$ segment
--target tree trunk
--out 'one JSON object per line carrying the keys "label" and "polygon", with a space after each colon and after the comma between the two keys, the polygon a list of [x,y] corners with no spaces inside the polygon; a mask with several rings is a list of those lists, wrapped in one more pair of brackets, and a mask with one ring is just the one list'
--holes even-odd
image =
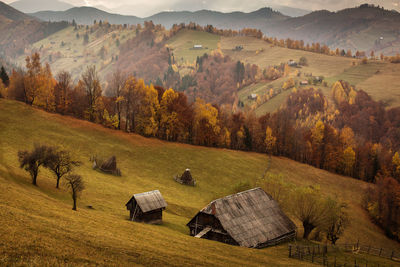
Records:
{"label": "tree trunk", "polygon": [[32,184],[36,186],[37,186],[37,179],[38,173],[34,173],[32,177]]}
{"label": "tree trunk", "polygon": [[57,177],[57,181],[56,188],[59,189],[59,182],[61,178],[58,174]]}
{"label": "tree trunk", "polygon": [[73,196],[73,206],[72,210],[76,211],[77,210],[76,205],[76,198],[77,197]]}
{"label": "tree trunk", "polygon": [[304,232],[303,237],[304,239],[308,239],[309,235],[315,227],[315,226],[307,221],[304,221],[303,224]]}

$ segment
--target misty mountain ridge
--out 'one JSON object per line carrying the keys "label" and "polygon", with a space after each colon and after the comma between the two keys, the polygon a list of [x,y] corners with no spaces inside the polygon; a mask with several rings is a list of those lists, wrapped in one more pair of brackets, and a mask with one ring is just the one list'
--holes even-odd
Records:
{"label": "misty mountain ridge", "polygon": [[32,13],[45,10],[60,11],[64,11],[74,7],[74,6],[68,3],[62,1],[56,0],[20,0],[13,2],[9,5],[17,9],[22,12],[27,13]]}
{"label": "misty mountain ridge", "polygon": [[10,6],[0,1],[0,21],[6,20],[15,21],[19,21],[29,19],[33,19],[33,18]]}
{"label": "misty mountain ridge", "polygon": [[225,13],[216,11],[202,10],[193,12],[189,11],[165,11],[145,18],[109,13],[94,7],[75,7],[65,11],[43,11],[30,14],[44,21],[70,21],[74,20],[79,24],[92,24],[94,20],[105,20],[112,24],[136,24],[151,20],[157,24],[161,24],[169,29],[174,24],[195,22],[201,25],[211,24],[216,27],[225,28],[240,29],[244,27],[256,27],[268,21],[286,19],[288,17],[270,8],[262,8],[256,11],[248,13],[238,12]]}

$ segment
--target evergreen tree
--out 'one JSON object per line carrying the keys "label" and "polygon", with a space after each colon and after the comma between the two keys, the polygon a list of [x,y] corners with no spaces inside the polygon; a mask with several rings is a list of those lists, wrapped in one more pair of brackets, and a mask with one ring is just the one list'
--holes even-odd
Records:
{"label": "evergreen tree", "polygon": [[4,85],[7,87],[9,86],[9,77],[4,67],[5,66],[2,66],[0,72],[0,77]]}

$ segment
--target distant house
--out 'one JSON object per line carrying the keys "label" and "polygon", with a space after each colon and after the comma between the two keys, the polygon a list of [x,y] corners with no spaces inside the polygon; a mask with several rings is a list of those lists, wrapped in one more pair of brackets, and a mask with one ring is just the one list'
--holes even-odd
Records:
{"label": "distant house", "polygon": [[159,190],[155,190],[153,191],[138,194],[134,194],[132,198],[126,203],[127,210],[131,211],[130,212],[130,220],[139,222],[143,222],[153,224],[158,224],[162,223],[162,211],[166,208],[167,204],[163,198]]}
{"label": "distant house", "polygon": [[193,49],[200,49],[198,50],[203,49],[203,46],[199,44],[197,44],[193,46]]}
{"label": "distant house", "polygon": [[296,61],[293,60],[289,60],[288,63],[288,65],[294,67],[298,65]]}
{"label": "distant house", "polygon": [[253,100],[257,100],[258,95],[253,93],[254,94],[250,94],[248,97],[248,99]]}
{"label": "distant house", "polygon": [[302,86],[305,86],[309,84],[307,80],[304,80],[300,82],[301,87]]}
{"label": "distant house", "polygon": [[202,209],[187,225],[190,230],[190,235],[199,238],[203,238],[223,242],[229,244],[252,248],[261,248],[278,244],[295,238],[297,229],[294,223],[284,214],[275,200],[260,188],[253,189],[212,201],[209,205]]}

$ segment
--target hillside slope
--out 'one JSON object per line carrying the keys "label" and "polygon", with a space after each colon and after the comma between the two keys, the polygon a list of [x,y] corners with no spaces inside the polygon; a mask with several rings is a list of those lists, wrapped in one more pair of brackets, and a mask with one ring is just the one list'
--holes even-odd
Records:
{"label": "hillside slope", "polygon": [[317,42],[328,45],[333,49],[337,48],[365,51],[374,50],[376,54],[381,53],[392,55],[400,52],[400,33],[398,29],[400,22],[400,13],[393,11],[385,10],[381,8],[365,5],[358,7],[332,12],[325,10],[315,11],[304,16],[288,17],[270,8],[264,8],[248,13],[238,12],[226,13],[204,10],[193,12],[185,11],[163,12],[144,18],[111,14],[95,8],[87,7],[75,8],[61,12],[50,11],[31,14],[45,21],[57,21],[64,20],[71,21],[75,19],[78,23],[91,24],[94,19],[101,20],[107,20],[111,23],[124,24],[122,23],[135,24],[151,20],[168,28],[174,24],[194,22],[203,26],[208,25],[223,29],[233,29],[252,28],[261,29],[266,35],[279,38],[289,38],[299,40],[303,40],[307,43]]}
{"label": "hillside slope", "polygon": [[22,54],[27,46],[32,43],[38,41],[67,26],[67,24],[62,22],[53,23],[51,22],[41,22],[37,19],[27,15],[0,1],[0,56],[8,59],[13,58],[17,55]]}
{"label": "hillside slope", "polygon": [[248,13],[240,12],[225,13],[207,10],[203,10],[192,12],[188,11],[162,12],[156,14],[149,17],[141,18],[133,16],[122,15],[109,13],[93,7],[77,7],[64,11],[43,11],[30,14],[33,16],[45,21],[61,21],[65,20],[70,22],[74,19],[79,24],[92,24],[94,20],[106,20],[112,24],[137,24],[146,21],[152,21],[157,24],[161,24],[169,29],[174,24],[195,22],[203,26],[211,24],[215,27],[222,28],[237,29],[241,29],[245,27],[260,28],[261,25],[265,25],[274,21],[280,21],[288,17],[278,12],[274,11],[270,8],[263,8],[253,12]]}
{"label": "hillside slope", "polygon": [[[90,123],[37,110],[17,102],[0,99],[0,185],[0,235],[0,265],[100,265],[225,266],[258,266],[263,265],[286,266],[302,266],[302,262],[287,259],[287,245],[260,250],[242,248],[190,237],[185,223],[211,200],[231,193],[234,185],[241,181],[253,182],[263,172],[267,156],[260,154],[199,147],[158,141],[107,129]],[[349,204],[349,212],[352,224],[339,242],[355,242],[359,239],[360,243],[399,249],[399,244],[386,238],[381,230],[371,222],[360,206],[363,191],[368,184],[333,174],[282,158],[273,158],[271,172],[283,174],[285,180],[300,185],[320,185],[323,194],[335,196]],[[84,177],[87,187],[78,203],[78,212],[71,211],[71,198],[64,189],[56,190],[54,178],[46,171],[41,171],[38,180],[39,187],[33,187],[26,172],[18,168],[17,151],[29,148],[37,142],[49,144],[60,144],[84,164],[75,171]],[[167,209],[164,213],[164,225],[154,226],[128,221],[128,213],[124,206],[133,193],[143,192],[158,188],[168,203]],[[91,155],[105,156],[116,155],[123,177],[116,177],[93,171],[88,160]],[[198,183],[197,187],[185,187],[175,182],[172,176],[189,167]]]}
{"label": "hillside slope", "polygon": [[[303,40],[307,43],[318,42],[326,44],[332,48],[338,48],[365,51],[373,50],[377,53],[394,54],[399,51],[400,43],[400,33],[397,26],[400,25],[400,13],[366,5],[360,7],[346,9],[335,12],[331,12],[324,10],[316,11],[301,17],[291,18],[266,28],[262,28],[267,35],[274,36],[281,38],[289,38]],[[390,53],[388,48],[391,48]]]}

